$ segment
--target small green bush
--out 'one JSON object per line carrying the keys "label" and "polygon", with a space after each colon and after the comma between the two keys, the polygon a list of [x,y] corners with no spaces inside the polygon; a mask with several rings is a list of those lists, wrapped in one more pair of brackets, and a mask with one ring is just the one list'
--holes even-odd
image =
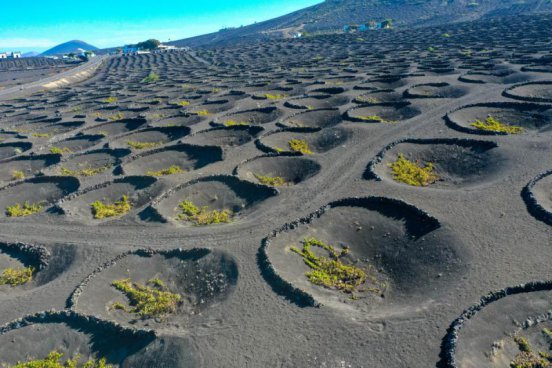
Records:
{"label": "small green bush", "polygon": [[102,101],[109,104],[112,104],[118,102],[118,98],[117,97],[113,97],[111,96],[107,98]]}
{"label": "small green bush", "polygon": [[522,127],[518,126],[505,124],[496,119],[489,115],[484,122],[478,119],[474,122],[469,125],[479,130],[507,133],[510,134],[518,134],[523,132],[524,130]]}
{"label": "small green bush", "polygon": [[179,203],[179,207],[182,213],[178,215],[178,220],[188,221],[200,226],[231,222],[232,212],[226,209],[220,211],[216,210],[209,210],[208,206],[204,206],[200,208],[196,206],[193,202],[186,200]]}
{"label": "small green bush", "polygon": [[[344,264],[342,260],[349,252],[348,248],[344,247],[341,251],[337,251],[334,247],[315,238],[305,238],[302,242],[302,250],[292,246],[291,251],[301,256],[305,264],[312,269],[305,274],[311,283],[328,288],[335,289],[347,293],[352,293],[356,291],[363,291],[362,286],[368,281],[376,282],[376,278],[360,268],[353,265]],[[318,256],[312,249],[312,247],[317,247],[326,251],[329,256]],[[369,289],[370,291],[382,293],[377,285]]]}
{"label": "small green bush", "polygon": [[101,219],[105,218],[121,216],[127,213],[131,210],[132,206],[128,200],[128,196],[123,195],[121,199],[111,204],[107,203],[97,200],[91,204],[92,212],[95,219]]}
{"label": "small green bush", "polygon": [[247,122],[240,122],[232,120],[228,120],[230,121],[227,121],[223,124],[227,127],[236,126],[247,126],[251,125]]}
{"label": "small green bush", "polygon": [[510,363],[510,368],[548,368],[552,367],[552,356],[548,353],[544,352],[540,352],[537,354],[534,353],[528,341],[525,337],[521,336],[515,336],[514,340],[518,346],[519,351],[514,358]]}
{"label": "small green bush", "polygon": [[32,215],[41,211],[44,207],[43,203],[39,202],[40,203],[30,203],[26,200],[23,205],[19,203],[7,207],[5,212],[7,217],[23,217]]}
{"label": "small green bush", "polygon": [[387,165],[392,169],[393,179],[400,182],[414,186],[427,186],[439,180],[439,176],[433,172],[434,168],[432,163],[428,163],[424,168],[415,163],[403,157],[403,154],[399,154],[398,159],[393,163]]}
{"label": "small green bush", "polygon": [[149,176],[153,176],[157,177],[170,175],[182,173],[186,172],[186,170],[183,170],[180,166],[176,165],[173,165],[168,168],[162,169],[158,171],[149,171],[145,174]]}
{"label": "small green bush", "polygon": [[163,142],[145,142],[131,141],[127,141],[127,145],[132,149],[140,150],[145,149],[149,149],[154,148],[163,144]]}
{"label": "small green bush", "polygon": [[309,147],[308,143],[304,140],[297,139],[293,139],[287,142],[291,151],[295,152],[299,152],[303,154],[309,155],[313,154],[313,152]]}
{"label": "small green bush", "polygon": [[110,167],[111,166],[107,165],[106,166],[102,166],[97,168],[90,168],[92,167],[82,169],[72,170],[62,167],[60,169],[60,173],[62,176],[89,177],[94,176],[103,172],[110,168]]}
{"label": "small green bush", "polygon": [[160,79],[159,75],[154,72],[150,72],[148,76],[143,79],[142,79],[141,83],[150,84],[156,82]]}
{"label": "small green bush", "polygon": [[24,284],[32,280],[35,269],[32,267],[21,267],[19,268],[8,268],[3,271],[0,275],[0,285],[9,285],[13,287]]}
{"label": "small green bush", "polygon": [[14,180],[21,180],[25,178],[25,175],[23,171],[19,170],[12,170],[11,173],[11,179]]}
{"label": "small green bush", "polygon": [[53,147],[51,148],[50,149],[50,153],[55,154],[61,154],[61,155],[65,154],[69,154],[73,153],[72,150],[67,147],[60,148],[58,147]]}
{"label": "small green bush", "polygon": [[33,359],[26,362],[20,362],[16,364],[13,368],[113,368],[113,366],[106,364],[106,359],[104,358],[97,360],[91,359],[83,364],[79,363],[80,356],[78,355],[72,359],[67,360],[65,363],[60,362],[63,357],[65,355],[56,351],[52,351],[43,359],[37,360]]}
{"label": "small green bush", "polygon": [[281,186],[286,185],[288,184],[284,178],[283,177],[275,176],[277,177],[266,176],[258,174],[254,174],[255,177],[261,184],[273,186]]}
{"label": "small green bush", "polygon": [[182,299],[181,295],[166,290],[163,281],[157,278],[149,280],[145,286],[136,282],[132,282],[130,278],[126,278],[112,282],[112,286],[123,293],[129,300],[130,307],[127,307],[123,304],[119,302],[112,305],[111,309],[119,309],[127,312],[132,313],[144,318],[159,318],[176,312],[178,305]]}

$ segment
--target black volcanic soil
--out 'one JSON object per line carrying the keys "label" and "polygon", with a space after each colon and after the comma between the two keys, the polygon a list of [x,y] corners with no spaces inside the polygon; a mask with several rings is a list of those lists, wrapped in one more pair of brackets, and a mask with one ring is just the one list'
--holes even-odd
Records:
{"label": "black volcanic soil", "polygon": [[[546,285],[550,277],[550,251],[552,235],[550,64],[552,56],[550,3],[540,2],[540,14],[532,14],[538,3],[456,2],[388,3],[401,11],[397,16],[374,12],[369,17],[396,18],[397,29],[350,33],[317,33],[320,19],[333,19],[338,29],[353,21],[346,2],[325,1],[334,10],[320,18],[312,13],[304,29],[273,29],[260,39],[244,37],[234,44],[150,54],[109,56],[88,81],[0,101],[0,211],[17,202],[44,201],[42,212],[19,218],[0,217],[0,275],[8,267],[33,266],[39,269],[34,280],[24,286],[0,286],[0,366],[57,349],[69,355],[80,352],[84,358],[105,356],[117,367],[351,367],[422,368],[509,367],[515,354],[512,333],[524,333],[536,350],[547,349],[542,331],[551,325],[541,317],[550,311],[549,291],[531,289],[532,285]],[[311,268],[290,246],[300,247],[305,236],[315,237],[344,251],[344,261],[370,271],[379,290],[348,293],[310,283],[306,274]],[[142,282],[158,275],[183,296],[177,313],[169,318],[143,320],[108,305],[127,300],[108,283],[129,275]],[[432,163],[440,180],[423,188],[395,182],[389,166],[401,154],[420,165]],[[180,203],[186,199],[210,210],[230,210],[233,221],[200,227],[178,218]],[[94,220],[91,205],[95,201],[114,202],[127,195],[132,209],[123,216]],[[482,134],[469,124],[489,116],[525,128],[521,134]],[[485,16],[484,20],[460,23],[436,17],[452,8],[468,20]],[[261,184],[258,175],[283,178],[287,185],[275,187]],[[298,39],[273,37],[272,33],[306,31],[311,33]],[[401,29],[421,14],[432,15],[415,23],[444,25]],[[311,152],[291,152],[291,140],[304,141]],[[152,176],[175,165],[186,171],[169,175]],[[152,71],[161,77],[154,83],[141,82]],[[153,143],[140,149],[128,146],[128,142]]]}

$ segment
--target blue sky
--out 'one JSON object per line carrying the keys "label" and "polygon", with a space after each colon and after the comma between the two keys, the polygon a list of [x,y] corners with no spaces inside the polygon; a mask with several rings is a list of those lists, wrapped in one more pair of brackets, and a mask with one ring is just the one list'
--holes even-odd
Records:
{"label": "blue sky", "polygon": [[90,0],[86,1],[62,0],[47,1],[41,0],[26,0],[24,1],[2,1],[1,10],[3,16],[0,25],[0,51],[43,51],[60,43],[75,39],[79,39],[101,48],[116,46],[142,41],[151,38],[156,38],[162,41],[174,40],[216,31],[223,27],[235,27],[265,20],[322,2],[322,0],[280,0],[276,1],[258,0],[201,0],[197,1],[157,0]]}

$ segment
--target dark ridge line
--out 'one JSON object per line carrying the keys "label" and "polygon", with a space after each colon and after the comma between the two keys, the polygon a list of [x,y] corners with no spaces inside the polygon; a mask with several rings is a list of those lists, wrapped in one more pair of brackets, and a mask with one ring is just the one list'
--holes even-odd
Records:
{"label": "dark ridge line", "polygon": [[464,147],[471,147],[479,145],[484,146],[488,149],[499,147],[497,143],[493,141],[486,141],[467,138],[402,138],[391,143],[386,146],[369,162],[367,167],[363,174],[363,179],[368,180],[382,181],[382,178],[376,173],[375,168],[383,159],[387,152],[396,146],[403,143],[424,144],[441,144],[456,145]]}
{"label": "dark ridge line", "polygon": [[154,330],[149,330],[125,327],[115,322],[103,320],[95,316],[81,314],[71,310],[65,310],[59,311],[53,310],[49,310],[25,316],[7,323],[0,327],[0,336],[12,331],[35,324],[54,323],[70,323],[90,325],[101,329],[107,332],[111,332],[119,334],[124,338],[142,338],[152,340],[157,337]]}
{"label": "dark ridge line", "polygon": [[549,80],[545,81],[531,81],[519,84],[517,84],[505,89],[502,93],[502,96],[516,100],[527,101],[535,103],[552,103],[552,98],[534,97],[517,95],[510,92],[512,90],[518,87],[521,87],[529,85],[548,85],[552,87],[552,81]]}
{"label": "dark ridge line", "polygon": [[528,212],[538,220],[543,222],[549,225],[552,225],[552,212],[546,210],[543,206],[539,204],[532,191],[533,187],[542,179],[552,174],[552,170],[548,170],[539,174],[534,178],[523,188],[521,192],[521,196],[525,203],[527,208]]}
{"label": "dark ridge line", "polygon": [[22,253],[30,258],[31,262],[38,266],[38,271],[42,271],[49,265],[49,261],[51,257],[51,253],[46,247],[37,245],[23,243],[21,242],[14,243],[4,242],[0,242],[0,249],[9,255],[14,258],[18,258],[18,253]]}

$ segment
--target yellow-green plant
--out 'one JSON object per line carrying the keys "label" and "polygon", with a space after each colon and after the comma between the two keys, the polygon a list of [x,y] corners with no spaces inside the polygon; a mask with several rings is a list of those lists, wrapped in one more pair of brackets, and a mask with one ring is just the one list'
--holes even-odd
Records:
{"label": "yellow-green plant", "polygon": [[355,118],[366,121],[373,121],[381,123],[394,123],[397,121],[383,119],[383,118],[377,115],[370,115],[368,116],[354,116]]}
{"label": "yellow-green plant", "polygon": [[469,125],[479,130],[507,133],[510,134],[518,134],[523,132],[524,130],[522,127],[518,126],[505,124],[496,119],[489,115],[484,122],[477,118],[474,122]]}
{"label": "yellow-green plant", "polygon": [[109,104],[112,104],[118,102],[118,98],[116,97],[111,96],[107,98],[102,101]]}
{"label": "yellow-green plant", "polygon": [[145,174],[149,176],[153,176],[157,177],[170,175],[187,172],[179,166],[177,165],[173,165],[168,168],[162,169],[158,171],[149,171]]}
{"label": "yellow-green plant", "polygon": [[127,141],[127,143],[130,148],[140,150],[145,149],[149,149],[154,148],[163,144],[163,142],[145,142],[131,141]]}
{"label": "yellow-green plant", "polygon": [[251,125],[247,122],[240,122],[232,120],[228,120],[230,121],[227,121],[223,124],[227,127],[236,126],[247,126]]}
{"label": "yellow-green plant", "polygon": [[60,169],[60,174],[63,176],[74,176],[89,177],[94,176],[103,172],[110,168],[110,166],[109,165],[105,165],[97,168],[86,168],[74,170],[72,170],[62,167]]}
{"label": "yellow-green plant", "polygon": [[41,212],[44,207],[42,202],[35,203],[31,203],[26,200],[23,205],[19,203],[7,207],[5,212],[7,217],[22,217],[29,216],[36,213]]}
{"label": "yellow-green plant", "polygon": [[186,200],[179,203],[179,207],[182,212],[178,215],[178,219],[184,221],[188,221],[200,226],[222,223],[228,223],[231,221],[232,213],[230,210],[226,209],[220,211],[216,210],[210,210],[207,206],[199,207],[189,200]]}
{"label": "yellow-green plant", "polygon": [[177,101],[177,105],[183,107],[189,106],[191,103],[189,101],[183,100],[178,102]]}
{"label": "yellow-green plant", "polygon": [[112,203],[105,203],[99,200],[97,200],[91,204],[92,212],[95,219],[100,219],[121,216],[129,212],[132,206],[128,199],[127,195],[123,195],[121,199]]}
{"label": "yellow-green plant", "polygon": [[113,122],[115,121],[122,120],[126,117],[125,116],[122,112],[119,112],[115,114],[109,116],[108,119],[109,120]]}
{"label": "yellow-green plant", "polygon": [[48,151],[53,154],[59,154],[63,155],[64,154],[68,154],[73,153],[72,150],[67,147],[60,148],[58,147],[53,147]]}
{"label": "yellow-green plant", "polygon": [[31,136],[37,138],[48,138],[52,135],[49,133],[32,133]]}
{"label": "yellow-green plant", "polygon": [[64,363],[60,362],[65,355],[56,351],[52,351],[43,359],[31,359],[26,362],[19,362],[12,368],[113,368],[113,366],[106,363],[105,357],[99,360],[91,359],[83,363],[79,363],[80,358],[79,354],[73,358],[68,360]]}
{"label": "yellow-green plant", "polygon": [[293,139],[287,142],[291,151],[295,152],[299,152],[303,154],[307,154],[308,155],[313,154],[312,150],[310,149],[308,144],[305,140],[297,139]]}
{"label": "yellow-green plant", "polygon": [[283,99],[288,97],[288,95],[286,94],[271,94],[268,93],[264,94],[264,97],[270,100],[278,100]]}
{"label": "yellow-green plant", "polygon": [[283,177],[275,176],[277,177],[266,176],[258,174],[254,174],[255,178],[261,183],[266,185],[275,186],[281,186],[286,185],[288,184],[284,178]]}
{"label": "yellow-green plant", "polygon": [[120,309],[137,315],[144,318],[157,318],[166,316],[166,315],[175,313],[182,298],[179,294],[170,292],[166,289],[163,281],[157,278],[149,280],[146,285],[141,284],[136,282],[132,282],[130,278],[126,278],[112,282],[112,286],[123,293],[129,300],[129,307],[119,302],[112,305],[112,309]]}
{"label": "yellow-green plant", "polygon": [[407,159],[400,153],[396,161],[387,165],[391,168],[394,180],[399,181],[414,186],[427,186],[439,180],[439,176],[434,173],[434,168],[432,163],[427,163],[426,167],[418,166],[420,165]]}
{"label": "yellow-green plant", "polygon": [[202,110],[195,111],[193,112],[199,116],[203,117],[211,115],[210,114],[210,112],[208,110],[204,109]]}
{"label": "yellow-green plant", "polygon": [[525,337],[521,336],[515,336],[514,340],[518,346],[519,351],[514,358],[510,363],[510,368],[548,368],[552,367],[552,355],[546,352],[539,352],[537,353],[533,352],[531,347],[528,341]]}
{"label": "yellow-green plant", "polygon": [[153,83],[159,80],[160,78],[158,74],[154,72],[150,72],[148,76],[141,80],[143,81],[140,82],[148,84]]}
{"label": "yellow-green plant", "polygon": [[15,170],[15,169],[11,171],[11,176],[12,180],[21,180],[25,178],[25,176],[24,172],[20,170]]}
{"label": "yellow-green plant", "polygon": [[21,267],[19,268],[8,268],[3,271],[0,275],[0,285],[9,285],[13,287],[24,284],[32,280],[35,269],[32,267]]}
{"label": "yellow-green plant", "polygon": [[[382,291],[378,285],[377,278],[361,268],[343,263],[342,259],[349,253],[349,249],[345,247],[341,251],[336,250],[333,246],[325,243],[313,237],[309,238],[305,238],[302,242],[302,250],[292,246],[289,250],[301,256],[304,262],[312,270],[305,273],[310,282],[316,285],[339,290],[346,293],[352,293],[356,291],[364,291],[363,286],[368,281],[374,282],[374,286],[366,289],[375,292],[381,293]],[[326,251],[329,256],[318,256],[312,249],[312,247],[317,247]]]}

